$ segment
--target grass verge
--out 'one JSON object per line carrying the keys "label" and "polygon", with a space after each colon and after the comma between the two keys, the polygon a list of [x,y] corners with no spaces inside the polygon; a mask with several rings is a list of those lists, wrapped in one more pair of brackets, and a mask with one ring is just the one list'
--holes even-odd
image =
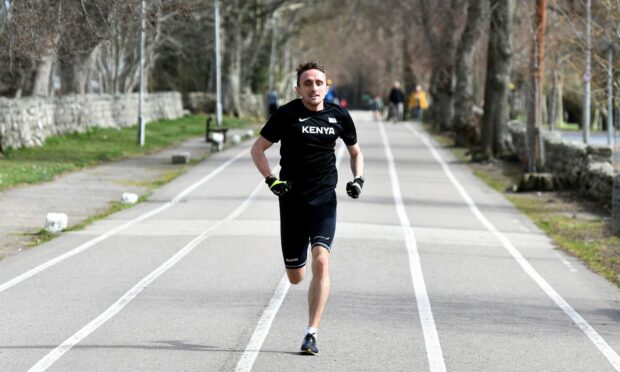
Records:
{"label": "grass verge", "polygon": [[[23,184],[29,184],[50,181],[60,174],[103,163],[130,157],[152,153],[175,145],[190,138],[204,135],[206,115],[196,115],[174,120],[164,120],[148,123],[146,130],[146,136],[145,147],[137,146],[137,130],[136,126],[121,129],[95,128],[84,133],[76,133],[48,138],[43,146],[39,147],[18,149],[7,149],[0,159],[0,191]],[[247,126],[248,122],[240,119],[225,117],[222,125],[229,128],[239,128]]]}
{"label": "grass verge", "polygon": [[603,276],[620,288],[620,238],[612,235],[609,228],[610,211],[599,205],[582,197],[573,191],[513,193],[513,186],[518,183],[523,173],[523,167],[518,163],[499,160],[495,162],[483,163],[470,162],[467,149],[454,147],[452,138],[445,134],[438,134],[426,125],[427,130],[436,142],[453,153],[457,159],[467,163],[475,175],[495,190],[503,194],[518,209],[528,217],[553,240],[555,246],[582,260],[591,270]]}
{"label": "grass verge", "polygon": [[[6,151],[0,159],[0,191],[20,185],[49,181],[62,173],[121,159],[148,154],[172,147],[185,140],[205,135],[206,115],[197,115],[174,120],[163,120],[147,124],[145,147],[136,146],[136,127],[120,129],[108,129],[96,128],[84,133],[76,133],[68,135],[49,137],[43,147],[11,150]],[[150,196],[155,189],[166,184],[187,171],[188,167],[200,161],[192,158],[189,165],[176,167],[153,180],[126,181],[147,189],[146,193],[140,197],[138,202],[142,202]],[[66,231],[80,231],[95,221],[132,206],[113,201],[104,210],[80,223],[69,227]],[[24,235],[28,247],[33,247],[51,240],[57,236],[42,229],[38,232]],[[224,117],[223,126],[229,128],[243,128],[253,124],[247,121],[228,117]]]}
{"label": "grass verge", "polygon": [[[188,166],[184,166],[175,169],[164,174],[157,179],[149,181],[141,181],[140,186],[145,187],[148,191],[139,198],[137,203],[140,203],[147,199],[152,194],[154,190],[170,182],[187,171]],[[100,212],[90,217],[78,224],[70,226],[65,231],[79,231],[84,229],[91,224],[96,221],[104,218],[115,213],[134,206],[131,204],[124,204],[120,202],[111,202],[107,208]],[[49,241],[56,237],[61,233],[51,233],[43,229],[33,234],[27,234],[31,238],[28,244],[28,248],[34,247]]]}

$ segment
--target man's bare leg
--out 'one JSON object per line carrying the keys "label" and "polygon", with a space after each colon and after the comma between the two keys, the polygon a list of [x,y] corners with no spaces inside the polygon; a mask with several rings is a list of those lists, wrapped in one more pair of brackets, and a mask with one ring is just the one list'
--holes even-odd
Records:
{"label": "man's bare leg", "polygon": [[298,284],[303,280],[305,273],[305,265],[304,267],[293,269],[286,269],[286,272],[290,283],[294,285]]}
{"label": "man's bare leg", "polygon": [[329,264],[329,251],[324,247],[320,245],[315,245],[312,249],[312,254],[313,258],[312,263],[312,278],[308,294],[309,316],[309,327],[316,329],[318,329],[323,311],[328,299],[330,287],[330,282],[328,270]]}

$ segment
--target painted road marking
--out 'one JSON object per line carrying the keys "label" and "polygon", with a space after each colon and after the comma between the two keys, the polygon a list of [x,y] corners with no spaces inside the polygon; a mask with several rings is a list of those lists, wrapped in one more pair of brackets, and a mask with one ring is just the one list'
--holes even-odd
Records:
{"label": "painted road marking", "polygon": [[81,245],[74,249],[31,269],[24,273],[0,285],[0,293],[43,271],[80,253],[130,227],[140,222],[156,215],[176,204],[194,190],[210,180],[223,171],[227,167],[247,153],[250,149],[245,149],[236,155],[222,164],[200,180],[186,188],[178,194],[170,201],[119,226]]}
{"label": "painted road marking", "polygon": [[530,232],[530,229],[525,226],[519,219],[515,219],[511,220],[519,227],[519,229],[525,232]]}
{"label": "painted road marking", "polygon": [[558,252],[555,252],[555,254],[564,265],[568,267],[569,271],[573,272],[577,272],[578,271],[572,264],[572,263],[565,258],[564,259],[563,255]]}
{"label": "painted road marking", "polygon": [[285,274],[280,281],[271,300],[262,315],[235,369],[235,372],[245,372],[250,371],[260,351],[277,313],[290,287],[290,284],[287,275]]}
{"label": "painted road marking", "polygon": [[[285,274],[280,281],[273,296],[263,313],[248,343],[235,368],[235,372],[250,372],[255,361],[269,332],[274,319],[290,287],[287,275]],[[338,168],[342,160],[345,148],[344,144],[339,146],[336,157],[336,168]]]}
{"label": "painted road marking", "polygon": [[409,258],[410,268],[419,314],[424,336],[429,366],[431,371],[446,371],[446,368],[440,343],[423,275],[420,258],[417,248],[416,238],[405,209],[400,189],[399,182],[392,153],[383,122],[380,122],[379,125],[389,169],[392,187],[392,193],[397,212],[405,238]]}
{"label": "painted road marking", "polygon": [[620,357],[607,343],[602,337],[577,311],[573,309],[563,297],[553,289],[553,288],[531,265],[514,246],[509,239],[492,224],[482,213],[464,188],[458,181],[448,166],[430,142],[427,137],[421,134],[409,124],[405,126],[425,144],[442,167],[445,173],[467,204],[472,212],[477,218],[488,230],[492,232],[523,269],[541,288],[569,317],[584,333],[607,359],[612,366],[618,371],[620,371]]}
{"label": "painted road marking", "polygon": [[255,188],[243,203],[224,219],[218,222],[204,231],[174,255],[145,277],[127,292],[105,311],[46,355],[42,359],[29,369],[29,372],[36,372],[45,371],[68,351],[100,327],[117,314],[139,294],[143,290],[182,259],[194,250],[195,247],[209,237],[211,232],[221,225],[226,223],[235,219],[248,208],[252,200],[261,187],[263,187],[262,180]]}

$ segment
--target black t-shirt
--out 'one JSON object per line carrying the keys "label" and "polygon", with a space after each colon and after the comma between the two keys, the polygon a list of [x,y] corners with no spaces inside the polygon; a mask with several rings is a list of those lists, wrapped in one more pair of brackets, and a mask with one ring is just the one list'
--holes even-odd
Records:
{"label": "black t-shirt", "polygon": [[347,146],[355,145],[357,141],[356,129],[348,112],[340,106],[325,102],[323,110],[316,112],[307,109],[299,98],[281,106],[278,110],[267,122],[260,132],[261,136],[273,143],[281,140],[280,179],[291,182],[291,193],[309,201],[319,197],[335,189],[338,178],[335,163],[336,158],[335,151],[336,140],[340,137]]}
{"label": "black t-shirt", "polygon": [[392,88],[390,92],[389,97],[390,102],[395,103],[403,103],[405,99],[404,94],[402,90],[397,88]]}

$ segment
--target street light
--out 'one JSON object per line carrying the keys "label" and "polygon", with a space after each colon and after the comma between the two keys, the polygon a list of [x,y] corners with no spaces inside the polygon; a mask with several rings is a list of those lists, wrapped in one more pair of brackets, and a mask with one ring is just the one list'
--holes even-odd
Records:
{"label": "street light", "polygon": [[139,96],[138,119],[138,143],[140,146],[144,146],[145,140],[145,126],[143,114],[144,98],[145,87],[144,76],[144,58],[145,36],[145,28],[146,26],[145,17],[146,0],[142,0],[141,7],[141,14],[140,37],[140,69]]}
{"label": "street light", "polygon": [[221,71],[220,40],[220,19],[219,4],[219,0],[215,0],[215,42],[216,76],[216,123],[218,127],[222,125],[222,108],[221,85]]}

